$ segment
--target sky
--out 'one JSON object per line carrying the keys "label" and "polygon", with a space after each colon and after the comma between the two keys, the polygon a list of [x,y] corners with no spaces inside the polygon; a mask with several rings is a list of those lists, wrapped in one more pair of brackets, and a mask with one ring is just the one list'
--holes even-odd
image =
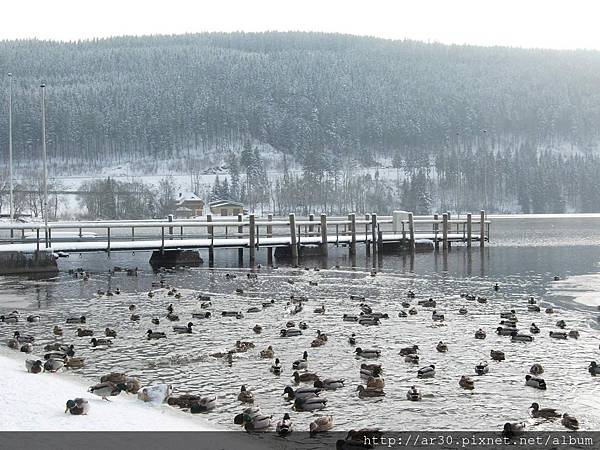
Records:
{"label": "sky", "polygon": [[409,39],[450,44],[497,45],[503,46],[566,49],[586,48],[600,50],[600,2],[595,0],[387,0],[61,0],[3,0],[0,4],[0,40],[31,38],[62,40],[73,40],[122,35],[170,34],[211,31],[309,31],[332,32],[374,36],[390,39]]}

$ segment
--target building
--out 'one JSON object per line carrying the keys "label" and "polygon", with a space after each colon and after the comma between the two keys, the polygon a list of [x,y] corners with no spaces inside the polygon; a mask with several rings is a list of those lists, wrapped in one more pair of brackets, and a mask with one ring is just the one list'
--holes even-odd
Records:
{"label": "building", "polygon": [[174,212],[177,217],[183,218],[187,218],[197,216],[202,216],[204,211],[204,201],[195,194],[191,192],[184,192],[179,194],[176,204],[176,208]]}
{"label": "building", "polygon": [[244,210],[244,206],[242,203],[226,200],[220,200],[209,203],[210,212],[214,215],[227,216],[236,216],[239,214],[247,214],[247,210]]}

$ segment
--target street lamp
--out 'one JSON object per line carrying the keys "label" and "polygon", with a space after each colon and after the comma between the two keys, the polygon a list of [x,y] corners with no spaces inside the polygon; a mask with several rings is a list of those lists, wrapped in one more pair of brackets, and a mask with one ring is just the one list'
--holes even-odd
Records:
{"label": "street lamp", "polygon": [[47,164],[46,141],[45,109],[45,84],[41,84],[40,88],[41,90],[42,123],[42,147],[43,169],[43,187],[44,191],[43,204],[43,212],[45,228],[45,247],[48,248],[49,244],[48,228],[47,199],[48,195],[47,186]]}
{"label": "street lamp", "polygon": [[8,114],[9,126],[9,216],[11,220],[14,219],[14,210],[13,187],[13,159],[12,136],[12,73],[8,73],[9,81],[9,110]]}

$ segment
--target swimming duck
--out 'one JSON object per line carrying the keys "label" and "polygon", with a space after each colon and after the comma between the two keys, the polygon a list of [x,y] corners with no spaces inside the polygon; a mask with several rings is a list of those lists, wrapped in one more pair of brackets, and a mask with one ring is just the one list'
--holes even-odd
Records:
{"label": "swimming duck", "polygon": [[33,345],[29,343],[23,343],[20,348],[20,352],[27,353],[32,353],[33,349]]}
{"label": "swimming duck", "polygon": [[483,375],[489,372],[489,366],[487,361],[480,361],[475,367],[475,373],[478,375]]}
{"label": "swimming duck", "polygon": [[304,351],[302,359],[297,360],[293,362],[292,367],[293,370],[299,370],[308,368],[308,363],[307,359],[309,354],[305,351]]}
{"label": "swimming duck", "polygon": [[513,331],[511,338],[512,343],[513,342],[532,342],[534,339],[534,337],[530,335],[522,334],[518,333],[517,331]]}
{"label": "swimming duck", "polygon": [[42,361],[40,360],[31,360],[29,359],[25,361],[25,364],[27,372],[37,374],[41,372],[43,367],[42,365]]}
{"label": "swimming duck", "polygon": [[413,385],[407,392],[406,396],[408,400],[413,401],[420,401],[422,398],[421,392]]}
{"label": "swimming duck", "polygon": [[570,330],[568,336],[570,338],[577,339],[581,336],[580,335],[579,331],[575,330]]}
{"label": "swimming duck", "polygon": [[411,306],[410,302],[404,301],[400,303],[403,308],[409,308]]}
{"label": "swimming duck", "polygon": [[280,375],[282,369],[279,358],[276,358],[270,369],[272,373],[273,373],[276,375]]}
{"label": "swimming duck", "polygon": [[562,425],[572,430],[578,430],[579,428],[579,423],[577,419],[573,416],[570,415],[566,413],[564,413],[561,421]]}
{"label": "swimming duck", "polygon": [[434,365],[430,365],[419,369],[417,374],[418,378],[430,378],[435,376],[435,367]]}
{"label": "swimming duck", "polygon": [[525,422],[516,422],[512,423],[508,422],[504,424],[502,435],[503,438],[512,438],[520,435],[524,433],[526,426]]}
{"label": "swimming duck", "polygon": [[261,350],[260,354],[261,358],[265,358],[272,359],[274,356],[274,351],[272,347],[272,346],[269,345],[266,349]]}
{"label": "swimming duck", "polygon": [[404,318],[408,317],[408,315],[405,311],[401,311],[398,313],[398,317],[400,318]]}
{"label": "swimming duck", "polygon": [[359,318],[355,315],[345,314],[343,316],[343,321],[346,322],[357,322]]}
{"label": "swimming duck", "polygon": [[61,369],[64,365],[64,360],[60,359],[48,358],[44,363],[44,371],[52,372],[52,373],[56,372]]}
{"label": "swimming duck", "polygon": [[268,302],[264,302],[262,303],[262,307],[265,308],[273,306],[275,301],[273,298],[272,300]]}
{"label": "swimming duck", "polygon": [[155,325],[159,325],[160,323],[160,322],[159,318],[155,318],[157,317],[151,319],[151,323]]}
{"label": "swimming duck", "polygon": [[536,363],[532,365],[530,369],[530,373],[533,375],[539,375],[543,373],[544,373],[544,369],[542,365],[538,363]]}
{"label": "swimming duck", "polygon": [[14,324],[19,322],[19,318],[20,317],[11,315],[7,316],[2,315],[1,317],[0,315],[0,321],[9,324]]}
{"label": "swimming duck", "polygon": [[556,326],[561,329],[564,329],[566,326],[566,322],[563,320],[559,320],[558,322],[557,320]]}
{"label": "swimming duck", "polygon": [[235,416],[234,419],[234,423],[239,425],[243,425],[244,421],[250,421],[255,417],[261,414],[260,408],[256,406],[253,406],[246,408],[242,413]]}
{"label": "swimming duck", "polygon": [[181,408],[190,408],[193,403],[198,401],[202,398],[198,395],[190,394],[184,394],[177,397],[171,396],[167,398],[167,404],[171,406],[177,406]]}
{"label": "swimming duck", "polygon": [[407,298],[415,298],[416,296],[416,294],[411,290],[410,289],[407,293]]}
{"label": "swimming duck", "polygon": [[177,299],[179,299],[183,296],[182,295],[180,292],[176,292],[178,293],[175,293],[174,297]]}
{"label": "swimming duck", "polygon": [[532,323],[530,327],[530,332],[533,334],[539,334],[540,332],[540,330],[538,326],[534,323]]}
{"label": "swimming duck", "polygon": [[459,314],[464,315],[465,315],[469,312],[468,311],[466,307],[461,307],[459,310]]}
{"label": "swimming duck", "polygon": [[372,313],[372,307],[369,305],[365,303],[361,303],[359,306],[362,312],[363,313],[368,315]]}
{"label": "swimming duck", "polygon": [[283,395],[287,395],[288,400],[318,396],[321,391],[321,388],[309,387],[300,387],[295,390],[290,386],[285,386]]}
{"label": "swimming duck", "polygon": [[324,416],[316,418],[313,422],[311,422],[309,426],[310,436],[313,436],[318,433],[323,432],[330,431],[333,427],[333,416]]}
{"label": "swimming duck", "polygon": [[282,329],[280,332],[280,336],[283,337],[292,337],[302,335],[302,331],[298,329],[294,328],[289,328],[291,329]]}
{"label": "swimming duck", "polygon": [[528,311],[531,312],[541,312],[541,308],[537,305],[528,305]]}
{"label": "swimming duck", "polygon": [[600,375],[600,366],[595,362],[597,361],[592,361],[590,364],[590,366],[588,368],[589,373],[593,376]]}
{"label": "swimming duck", "polygon": [[344,387],[344,379],[332,379],[328,378],[323,380],[317,378],[314,382],[314,387],[317,388],[327,390],[334,390],[339,389]]}
{"label": "swimming duck", "polygon": [[418,345],[412,345],[414,346],[402,348],[399,353],[401,357],[402,356],[406,356],[412,354],[417,354],[419,348]]}
{"label": "swimming duck", "polygon": [[557,275],[556,274],[553,278],[554,281],[559,281],[560,279],[561,278]]}
{"label": "swimming duck", "polygon": [[289,413],[285,413],[282,420],[277,423],[276,427],[276,431],[278,435],[283,437],[288,435],[289,434],[293,431],[293,424],[291,420]]}
{"label": "swimming duck", "polygon": [[242,385],[240,391],[238,395],[238,400],[242,402],[243,403],[253,403],[254,401],[254,396],[252,392],[248,390],[247,390],[245,385]]}
{"label": "swimming duck", "polygon": [[131,304],[131,306],[130,304],[128,308],[129,310],[129,311],[133,313],[136,309],[136,305],[135,304]]}
{"label": "swimming duck", "polygon": [[76,331],[78,337],[86,337],[93,336],[94,333],[93,330],[87,329],[78,328]]}
{"label": "swimming duck", "polygon": [[242,353],[240,352],[245,352],[253,348],[255,348],[255,344],[251,342],[247,341],[245,341],[237,340],[235,346],[235,352]]}
{"label": "swimming duck", "polygon": [[525,377],[526,381],[526,385],[529,386],[539,389],[544,390],[547,388],[545,380],[539,377],[531,375],[526,375]]}
{"label": "swimming duck", "polygon": [[153,291],[149,291],[147,295],[149,298],[153,298],[155,294],[154,293]]}
{"label": "swimming duck", "polygon": [[261,311],[262,310],[258,307],[251,307],[247,309],[247,313],[257,313]]}
{"label": "swimming duck", "polygon": [[160,403],[164,403],[171,395],[173,391],[172,385],[162,384],[158,384],[151,386],[143,387],[137,394],[139,399],[145,402]]}
{"label": "swimming duck", "polygon": [[84,367],[85,365],[85,359],[80,357],[70,357],[72,358],[68,358],[65,362],[63,366],[69,369],[79,369]]}
{"label": "swimming duck", "polygon": [[501,318],[506,319],[513,319],[513,321],[516,317],[516,313],[514,309],[513,310],[501,312],[500,315]]}
{"label": "swimming duck", "polygon": [[378,377],[369,376],[367,379],[366,383],[366,387],[369,388],[383,390],[385,386],[385,381],[383,377],[377,376]]}
{"label": "swimming duck", "polygon": [[500,288],[498,283],[494,283],[496,284],[493,286],[493,288],[495,291],[499,291]]}
{"label": "swimming duck", "polygon": [[434,310],[432,313],[432,320],[435,321],[444,321],[444,314],[441,314],[436,311],[438,310]]}
{"label": "swimming duck", "polygon": [[501,326],[496,329],[496,333],[501,336],[512,336],[513,333],[516,332],[516,329],[511,327],[506,328]]}
{"label": "swimming duck", "polygon": [[191,402],[190,409],[190,413],[194,414],[206,412],[213,410],[216,406],[216,396],[201,397],[198,401]]}
{"label": "swimming duck", "polygon": [[166,316],[167,319],[171,321],[179,321],[180,319],[178,315],[173,313],[168,313]]}
{"label": "swimming duck", "polygon": [[437,306],[437,302],[431,298],[427,299],[429,300],[422,300],[418,301],[418,305],[420,305],[424,307],[431,307],[435,308]]}
{"label": "swimming duck", "polygon": [[294,328],[296,325],[295,321],[291,321],[291,320],[286,322],[286,328]]}
{"label": "swimming duck", "polygon": [[503,361],[505,360],[505,356],[504,352],[495,350],[492,349],[490,352],[490,358],[491,356],[492,360],[499,361]]}
{"label": "swimming duck", "polygon": [[107,346],[112,346],[112,341],[109,339],[102,339],[92,338],[90,341],[93,347],[104,346],[109,347]]}
{"label": "swimming duck", "polygon": [[296,383],[311,381],[318,381],[319,379],[318,375],[314,373],[307,372],[299,373],[298,371],[294,371],[292,375]]}
{"label": "swimming duck", "polygon": [[381,364],[368,364],[362,363],[360,367],[360,376],[364,378],[375,377],[377,377],[381,375],[383,371]]}
{"label": "swimming duck", "polygon": [[408,314],[411,315],[417,315],[418,313],[418,311],[416,307],[412,307],[408,310]]}
{"label": "swimming duck", "polygon": [[20,348],[20,344],[18,340],[19,339],[11,338],[7,340],[7,345],[9,348],[14,349],[16,350]]}
{"label": "swimming duck", "polygon": [[262,332],[263,328],[260,324],[255,324],[255,326],[253,328],[253,332],[259,334]]}
{"label": "swimming duck", "polygon": [[31,335],[23,335],[18,331],[13,332],[13,337],[18,340],[20,344],[26,343],[33,344],[35,340],[35,337]]}
{"label": "swimming duck", "polygon": [[418,354],[410,354],[405,357],[405,362],[414,364],[418,364],[420,360],[420,358]]}
{"label": "swimming duck", "polygon": [[568,336],[566,332],[558,332],[550,331],[549,334],[550,337],[556,339],[567,339]]}
{"label": "swimming duck", "polygon": [[463,375],[459,381],[459,386],[463,388],[463,389],[467,389],[471,390],[474,389],[474,383],[473,379],[467,376]]}
{"label": "swimming duck", "polygon": [[381,351],[376,349],[363,349],[359,347],[357,347],[354,352],[358,357],[369,358],[376,358],[380,356],[381,356]]}
{"label": "swimming duck", "polygon": [[378,397],[385,396],[385,392],[383,390],[379,389],[371,388],[363,386],[364,385],[359,385],[357,388],[359,398],[376,397]]}
{"label": "swimming duck", "polygon": [[475,332],[475,339],[485,339],[486,337],[486,332],[480,328],[480,329]]}
{"label": "swimming duck", "polygon": [[108,400],[108,396],[118,396],[121,392],[126,390],[126,385],[123,383],[119,383],[117,384],[109,382],[102,382],[90,387],[88,391],[100,397],[104,400]]}
{"label": "swimming duck", "polygon": [[349,344],[355,346],[356,344],[356,337],[355,333],[352,333],[350,337],[348,339]]}
{"label": "swimming duck", "polygon": [[362,316],[358,318],[358,324],[365,326],[371,326],[378,325],[380,324],[380,320],[378,318],[370,316]]}
{"label": "swimming duck", "polygon": [[76,398],[73,400],[67,400],[66,405],[65,413],[69,412],[70,414],[75,415],[86,415],[89,411],[90,406],[87,400],[83,398]]}
{"label": "swimming duck", "polygon": [[114,338],[117,336],[117,332],[114,330],[107,327],[105,329],[105,335],[106,337],[110,337]]}
{"label": "swimming duck", "polygon": [[548,419],[561,417],[561,414],[557,412],[557,410],[553,408],[546,408],[540,409],[539,403],[535,402],[530,406],[531,412],[532,417],[537,418],[546,418]]}
{"label": "swimming duck", "polygon": [[555,312],[553,308],[551,307],[549,307],[545,309],[545,312],[548,314],[553,314]]}
{"label": "swimming duck", "polygon": [[321,306],[314,309],[314,313],[319,314],[323,314],[327,311],[326,310],[324,305],[321,305]]}
{"label": "swimming duck", "polygon": [[26,320],[28,321],[26,322],[32,323],[39,322],[40,320],[40,316],[38,315],[29,315]]}
{"label": "swimming duck", "polygon": [[63,329],[55,325],[53,329],[53,334],[56,336],[63,336]]}
{"label": "swimming duck", "polygon": [[167,337],[165,333],[163,332],[155,332],[150,329],[146,332],[147,338],[149,340],[153,339],[157,339],[166,338]]}
{"label": "swimming duck", "polygon": [[446,352],[448,351],[448,347],[447,344],[440,340],[436,346],[437,351],[440,352]]}
{"label": "swimming duck", "polygon": [[195,325],[191,322],[188,322],[187,326],[183,326],[177,325],[172,327],[173,331],[178,334],[188,334],[192,333],[192,327]]}

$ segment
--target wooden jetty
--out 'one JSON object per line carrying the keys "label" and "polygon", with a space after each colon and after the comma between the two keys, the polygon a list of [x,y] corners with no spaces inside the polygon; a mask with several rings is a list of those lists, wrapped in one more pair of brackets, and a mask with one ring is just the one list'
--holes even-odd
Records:
{"label": "wooden jetty", "polygon": [[347,247],[350,255],[355,255],[359,244],[364,245],[367,254],[402,251],[409,252],[438,249],[447,250],[454,244],[484,246],[490,235],[490,223],[483,210],[475,216],[470,213],[463,217],[452,218],[449,212],[430,216],[415,216],[412,212],[395,211],[392,216],[379,216],[374,213],[358,217],[353,213],[343,216],[329,217],[325,214],[299,217],[292,213],[285,217],[258,217],[253,214],[234,217],[214,217],[210,215],[196,219],[174,220],[173,215],[164,220],[61,222],[49,223],[47,227],[42,223],[0,223],[0,252],[20,252],[26,254],[45,252],[60,254],[93,252],[152,251],[154,261],[168,260],[177,263],[177,252],[185,255],[185,261],[190,262],[190,251],[207,250],[210,265],[214,259],[214,251],[224,248],[236,248],[241,259],[246,249],[250,265],[255,264],[257,252],[266,249],[268,262],[272,262],[275,249],[275,257],[287,257],[294,260],[307,255],[327,256],[330,245]]}

